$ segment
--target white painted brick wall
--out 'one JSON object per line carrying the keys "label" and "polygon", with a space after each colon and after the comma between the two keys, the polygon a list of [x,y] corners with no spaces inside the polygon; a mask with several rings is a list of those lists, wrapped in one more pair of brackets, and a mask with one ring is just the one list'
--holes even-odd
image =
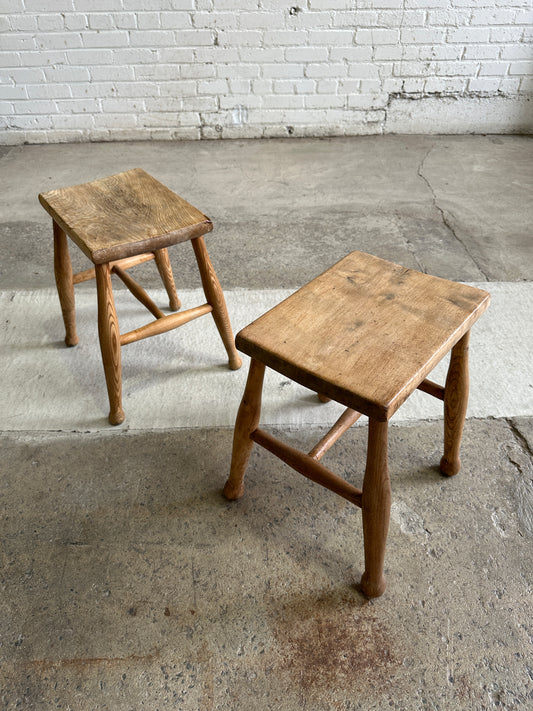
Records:
{"label": "white painted brick wall", "polygon": [[0,143],[133,139],[178,139],[365,134],[391,132],[519,132],[533,129],[531,108],[533,53],[533,0],[0,0]]}

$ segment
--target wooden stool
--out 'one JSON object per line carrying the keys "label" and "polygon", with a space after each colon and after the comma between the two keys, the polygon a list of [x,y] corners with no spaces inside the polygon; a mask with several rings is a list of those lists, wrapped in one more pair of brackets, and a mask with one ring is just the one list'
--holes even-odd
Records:
{"label": "wooden stool", "polygon": [[[236,419],[230,475],[223,492],[228,499],[237,499],[244,493],[243,478],[254,441],[269,450],[301,474],[331,490],[362,508],[365,556],[365,569],[361,582],[362,591],[369,597],[378,597],[386,590],[383,569],[391,499],[387,447],[388,420],[416,388],[444,401],[444,454],[440,463],[441,472],[449,477],[460,470],[459,451],[468,398],[468,345],[470,328],[488,307],[490,296],[486,291],[416,272],[360,252],[353,252],[237,334],[237,348],[252,357],[246,388]],[[322,400],[332,399],[348,407],[332,428],[308,454],[288,446],[259,428],[262,388],[265,365],[319,393]],[[333,443],[359,418],[361,413],[369,417],[367,461],[362,492],[320,464],[320,459]],[[425,379],[432,369],[451,349],[451,358],[445,387]]]}
{"label": "wooden stool", "polygon": [[[195,208],[141,169],[135,169],[92,182],[56,190],[39,195],[40,202],[53,219],[55,276],[66,332],[65,344],[72,347],[78,343],[75,322],[74,284],[96,278],[98,303],[98,331],[110,405],[109,422],[115,425],[123,422],[121,375],[121,346],[145,338],[171,330],[205,314],[211,313],[228,354],[230,368],[238,369],[242,362],[236,351],[223,293],[207,252],[202,235],[212,231],[212,222]],[[169,297],[170,309],[177,311],[181,305],[177,295],[167,250],[168,246],[188,240],[192,242],[207,303],[175,314],[165,315],[144,290],[125,270],[154,258]],[[134,295],[157,319],[132,331],[120,335],[111,283],[111,273],[116,274]],[[93,263],[95,267],[73,275],[66,236],[70,237]]]}

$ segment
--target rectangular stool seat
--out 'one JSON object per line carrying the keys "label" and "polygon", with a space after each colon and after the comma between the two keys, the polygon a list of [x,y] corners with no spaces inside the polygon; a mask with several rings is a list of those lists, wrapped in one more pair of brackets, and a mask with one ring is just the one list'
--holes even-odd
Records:
{"label": "rectangular stool seat", "polygon": [[40,202],[58,225],[62,228],[93,263],[99,264],[125,258],[170,246],[210,232],[213,227],[209,218],[143,170],[138,168],[87,183],[50,191],[39,195]]}
{"label": "rectangular stool seat", "polygon": [[414,390],[487,308],[491,296],[482,290],[414,271],[361,252],[353,252],[241,331],[235,340],[238,349],[297,382],[377,420],[387,421]]}

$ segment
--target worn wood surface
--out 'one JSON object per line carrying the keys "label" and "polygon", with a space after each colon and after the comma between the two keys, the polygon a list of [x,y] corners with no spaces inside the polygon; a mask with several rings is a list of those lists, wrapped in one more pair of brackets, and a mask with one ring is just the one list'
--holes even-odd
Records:
{"label": "worn wood surface", "polygon": [[[54,228],[54,263],[56,280],[66,331],[66,345],[76,345],[74,285],[96,277],[98,300],[98,330],[110,405],[109,422],[119,425],[124,419],[121,388],[121,346],[171,330],[203,315],[212,314],[228,355],[230,368],[240,368],[241,359],[236,350],[224,296],[204,243],[203,235],[212,229],[211,220],[140,168],[91,182],[38,195],[40,202],[52,216]],[[176,311],[181,308],[166,246],[191,239],[201,276],[207,303],[176,314],[166,315],[126,270],[135,265],[155,258],[156,264],[169,298],[170,308]],[[156,317],[155,321],[121,335],[114,303],[110,274],[115,272],[135,297]],[[67,233],[96,266],[73,275],[68,249]]]}
{"label": "worn wood surface", "polygon": [[483,290],[420,273],[360,252],[353,252],[239,333],[236,340],[239,349],[295,381],[379,421],[388,420],[431,370],[481,315],[489,304],[489,294]]}
{"label": "worn wood surface", "polygon": [[175,329],[195,319],[212,312],[212,306],[208,304],[203,304],[180,312],[161,316],[156,320],[125,333],[120,336],[120,341],[121,345],[126,345],[139,340],[164,333]]}
{"label": "worn wood surface", "polygon": [[234,500],[240,498],[244,492],[244,475],[253,446],[251,435],[258,427],[260,417],[262,397],[262,390],[265,370],[265,366],[252,358],[250,365],[246,386],[238,411],[234,432],[230,474],[223,491],[225,497],[230,500]]}
{"label": "worn wood surface", "polygon": [[367,597],[378,597],[384,593],[386,585],[383,571],[384,565],[385,551],[389,525],[391,502],[391,488],[388,467],[388,423],[369,419],[366,469],[363,483],[362,510],[365,557],[365,569],[361,581],[361,588]]}
{"label": "worn wood surface", "polygon": [[138,168],[92,182],[50,191],[39,195],[40,202],[52,217],[90,259],[96,264],[103,263],[163,248],[204,234],[212,230],[212,223],[205,215],[143,170]]}
{"label": "worn wood surface", "polygon": [[251,433],[251,439],[266,449],[286,463],[293,469],[312,481],[319,484],[360,507],[362,503],[362,491],[334,473],[314,458],[279,440],[265,431],[258,428]]}
{"label": "worn wood surface", "polygon": [[96,268],[96,274],[98,305],[98,329],[102,358],[110,405],[109,422],[114,425],[121,424],[125,417],[122,407],[121,351],[119,327],[111,284],[111,270],[109,264],[98,264]]}
{"label": "worn wood surface", "polygon": [[143,288],[133,279],[129,273],[117,265],[115,265],[111,271],[119,277],[127,287],[132,294],[141,303],[158,319],[165,316],[164,312],[159,308]]}
{"label": "worn wood surface", "polygon": [[332,427],[326,434],[309,452],[309,456],[318,461],[342,435],[348,429],[361,417],[361,414],[349,408],[347,408],[336,421]]}
{"label": "worn wood surface", "polygon": [[181,303],[178,297],[176,290],[174,278],[167,249],[165,248],[154,252],[155,261],[160,275],[167,292],[169,299],[169,308],[174,311],[181,309]]}
{"label": "worn wood surface", "polygon": [[[468,344],[470,328],[488,306],[490,296],[481,290],[421,274],[359,252],[354,252],[237,334],[237,347],[252,357],[250,373],[236,423],[231,472],[224,491],[228,499],[238,498],[243,492],[243,478],[253,442],[260,444],[301,474],[362,507],[365,560],[365,569],[361,579],[361,590],[369,598],[378,597],[385,591],[384,562],[391,507],[391,490],[388,466],[388,420],[416,387],[444,402],[445,422],[445,441],[441,469],[444,474],[453,475],[460,469],[459,450],[468,396]],[[258,428],[265,365],[318,392],[320,400],[335,399],[348,407],[329,431],[307,455]],[[369,416],[367,460],[362,492],[337,476],[318,461],[327,450],[359,417],[361,412]],[[451,358],[445,387],[424,378],[451,348]]]}
{"label": "worn wood surface", "polygon": [[225,299],[221,286],[208,254],[203,237],[199,236],[191,241],[200,273],[204,293],[207,301],[212,307],[212,315],[228,356],[230,368],[234,370],[241,368],[242,361],[237,352]]}
{"label": "worn wood surface", "polygon": [[68,247],[68,243],[66,235],[59,225],[53,222],[54,248],[54,268],[56,284],[66,332],[65,342],[68,347],[75,346],[78,342],[78,338],[76,330],[75,311],[75,297],[72,267]]}
{"label": "worn wood surface", "polygon": [[444,400],[444,386],[443,386],[425,378],[418,386],[417,390],[418,389],[426,393],[431,395],[437,399]]}
{"label": "worn wood surface", "polygon": [[[149,253],[123,259],[111,261],[110,264],[111,268],[118,266],[125,270],[137,265],[155,259],[155,254]],[[76,284],[95,279],[95,268],[92,268],[73,274],[73,282]]]}
{"label": "worn wood surface", "polygon": [[468,358],[470,331],[468,331],[454,347],[451,352],[451,357],[444,392],[444,455],[440,461],[440,471],[447,476],[452,476],[458,473],[461,467],[461,462],[459,457],[463,428],[466,416],[469,390],[469,377]]}

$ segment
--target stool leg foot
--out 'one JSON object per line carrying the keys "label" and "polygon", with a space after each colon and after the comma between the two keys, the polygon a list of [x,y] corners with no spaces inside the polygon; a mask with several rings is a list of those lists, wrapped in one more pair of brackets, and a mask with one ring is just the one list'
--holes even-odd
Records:
{"label": "stool leg foot", "polygon": [[383,572],[386,542],[388,532],[391,501],[391,491],[388,467],[388,422],[380,422],[370,419],[369,424],[367,457],[362,496],[362,508],[365,560],[365,570],[361,580],[361,589],[367,597],[379,597],[385,591],[386,585]]}
{"label": "stool leg foot", "polygon": [[212,313],[215,323],[226,349],[228,355],[230,368],[234,370],[240,368],[242,362],[237,352],[224,296],[223,292],[209,257],[203,238],[201,236],[192,240],[192,244],[200,273],[203,287],[207,302],[211,305],[213,309]]}
{"label": "stool leg foot", "polygon": [[178,297],[167,248],[154,251],[155,262],[169,298],[169,306],[171,310],[176,311],[180,309],[181,303]]}
{"label": "stool leg foot", "polygon": [[125,417],[122,407],[121,382],[121,355],[120,336],[111,283],[111,271],[108,263],[95,265],[98,302],[98,330],[103,363],[110,405],[109,422],[114,425],[122,424]]}
{"label": "stool leg foot", "polygon": [[54,267],[55,277],[66,333],[65,342],[68,347],[75,346],[78,342],[78,337],[76,332],[75,313],[75,300],[72,267],[68,248],[67,237],[64,232],[54,220],[53,224],[54,246]]}
{"label": "stool leg foot", "polygon": [[244,394],[238,412],[234,431],[233,446],[230,475],[225,485],[223,492],[227,499],[232,500],[240,498],[244,491],[243,479],[253,445],[250,435],[258,427],[261,407],[262,390],[265,368],[264,364],[252,359]]}
{"label": "stool leg foot", "polygon": [[458,473],[461,467],[461,462],[459,457],[462,434],[466,415],[469,390],[469,380],[468,357],[470,331],[468,331],[452,349],[449,367],[444,392],[444,455],[440,461],[440,472],[447,476],[452,476]]}

